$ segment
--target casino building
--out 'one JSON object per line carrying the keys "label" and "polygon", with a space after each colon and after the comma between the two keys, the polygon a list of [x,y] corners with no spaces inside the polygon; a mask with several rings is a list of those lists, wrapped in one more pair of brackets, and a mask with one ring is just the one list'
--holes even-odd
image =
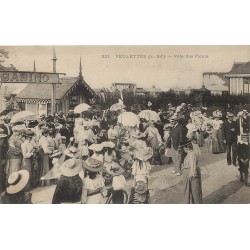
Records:
{"label": "casino building", "polygon": [[[86,82],[83,77],[82,72],[81,61],[80,66],[79,75],[76,77],[60,77],[59,80],[60,84],[55,85],[55,112],[62,111],[66,114],[70,109],[74,109],[74,107],[81,103],[86,103],[91,104],[92,100],[96,97],[96,94]],[[42,83],[36,84],[30,84],[25,87],[21,92],[17,94],[16,99],[22,111],[23,110],[30,111],[37,115],[44,113],[47,115],[51,114],[51,99],[52,85],[41,82]]]}

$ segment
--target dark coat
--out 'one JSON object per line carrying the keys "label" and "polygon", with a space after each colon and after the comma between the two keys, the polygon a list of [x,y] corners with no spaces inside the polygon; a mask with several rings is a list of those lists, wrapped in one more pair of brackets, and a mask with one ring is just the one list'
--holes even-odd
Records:
{"label": "dark coat", "polygon": [[181,124],[177,124],[177,126],[176,127],[172,129],[171,133],[166,143],[167,147],[171,147],[171,144],[175,150],[177,150],[179,145],[180,145],[181,141],[183,141],[184,140],[186,131],[185,130]]}
{"label": "dark coat", "polygon": [[78,175],[71,177],[67,177],[63,175],[60,178],[55,190],[52,202],[52,204],[59,204],[62,202],[68,202],[72,203],[79,202],[81,198],[83,183],[82,185],[82,180],[79,175]]}
{"label": "dark coat", "polygon": [[237,135],[239,135],[239,128],[236,122],[234,121],[233,121],[230,123],[227,119],[224,123],[223,127],[224,137],[227,143],[228,142],[237,142]]}

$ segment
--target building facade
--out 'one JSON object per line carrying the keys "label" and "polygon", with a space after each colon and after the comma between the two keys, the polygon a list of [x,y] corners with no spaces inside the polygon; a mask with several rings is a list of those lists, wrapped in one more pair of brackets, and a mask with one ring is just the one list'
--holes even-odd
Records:
{"label": "building facade", "polygon": [[[60,78],[60,85],[58,84],[55,89],[55,112],[62,111],[66,114],[70,110],[74,109],[77,105],[81,103],[85,103],[90,104],[92,100],[96,97],[95,93],[85,81],[80,71],[79,77],[64,77]],[[48,84],[42,83],[37,84],[30,84],[19,93],[16,97],[18,103],[21,110],[25,110],[33,112],[36,115],[44,114],[49,115],[51,114],[51,98],[52,86]]]}
{"label": "building facade", "polygon": [[229,93],[229,80],[226,76],[226,73],[216,72],[204,72],[203,75],[203,83],[206,88],[211,91],[211,94],[216,95],[225,95]]}
{"label": "building facade", "polygon": [[250,93],[250,62],[245,62],[241,63],[234,63],[234,64],[230,72],[227,73],[226,76],[229,80],[229,89],[230,95],[249,95]]}

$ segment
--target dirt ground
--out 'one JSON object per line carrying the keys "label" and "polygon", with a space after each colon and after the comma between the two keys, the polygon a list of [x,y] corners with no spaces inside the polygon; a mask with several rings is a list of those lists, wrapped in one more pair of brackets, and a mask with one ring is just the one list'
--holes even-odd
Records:
{"label": "dirt ground", "polygon": [[[202,181],[203,203],[206,204],[250,204],[250,187],[247,187],[239,181],[239,174],[238,167],[232,166],[227,166],[226,161],[226,153],[218,154],[212,154],[208,152],[204,146],[201,150],[202,153],[199,160],[201,169]],[[149,184],[150,192],[151,196],[150,201],[151,204],[183,204],[183,198],[184,189],[183,182],[183,177],[172,174],[173,166],[171,163],[170,165],[152,166],[151,178]],[[49,187],[37,188],[32,191],[33,196],[32,201],[36,204],[51,204],[52,199],[55,188],[55,184]],[[129,193],[133,181],[129,180],[127,183],[127,190]]]}

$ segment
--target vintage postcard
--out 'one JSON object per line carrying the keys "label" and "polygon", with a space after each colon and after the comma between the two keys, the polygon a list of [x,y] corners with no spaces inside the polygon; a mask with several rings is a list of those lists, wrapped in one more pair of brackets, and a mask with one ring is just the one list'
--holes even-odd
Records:
{"label": "vintage postcard", "polygon": [[169,46],[0,46],[0,204],[193,204],[250,204],[249,160],[250,78],[250,46]]}

